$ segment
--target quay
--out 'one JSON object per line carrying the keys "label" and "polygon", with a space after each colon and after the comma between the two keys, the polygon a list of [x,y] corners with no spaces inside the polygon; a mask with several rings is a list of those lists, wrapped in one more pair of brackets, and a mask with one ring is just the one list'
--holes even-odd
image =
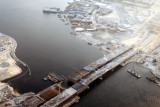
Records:
{"label": "quay", "polygon": [[[133,56],[139,52],[139,51],[137,48],[133,47],[127,48],[129,47],[126,47],[122,49],[119,49],[98,60],[94,62],[89,65],[85,66],[81,71],[74,74],[68,77],[68,81],[75,83],[70,87],[67,89],[66,89],[59,94],[55,97],[51,99],[45,103],[41,106],[39,107],[68,107],[72,104],[78,102],[80,98],[78,95],[90,87],[88,86],[95,81],[95,80],[100,79],[108,72],[113,70],[116,67]],[[83,72],[84,74],[84,75],[82,74]]]}

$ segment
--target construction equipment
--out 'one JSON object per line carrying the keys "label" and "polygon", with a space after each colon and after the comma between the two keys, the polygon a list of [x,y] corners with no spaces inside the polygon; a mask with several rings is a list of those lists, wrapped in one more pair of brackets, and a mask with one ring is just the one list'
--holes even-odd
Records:
{"label": "construction equipment", "polygon": [[83,74],[84,76],[83,72],[80,71],[71,65],[69,64],[70,67],[79,73],[80,73],[80,80],[84,79],[83,78]]}
{"label": "construction equipment", "polygon": [[58,85],[59,90],[58,88],[59,91],[58,98],[60,98],[61,86],[62,82],[59,82]]}

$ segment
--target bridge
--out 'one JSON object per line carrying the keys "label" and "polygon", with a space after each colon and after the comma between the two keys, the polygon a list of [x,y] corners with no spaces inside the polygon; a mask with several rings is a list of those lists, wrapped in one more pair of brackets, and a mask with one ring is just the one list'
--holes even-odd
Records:
{"label": "bridge", "polygon": [[[73,85],[69,88],[65,90],[58,95],[47,102],[43,105],[40,107],[51,107],[49,106],[56,107],[63,107],[67,106],[67,107],[74,103],[79,101],[79,99],[78,94],[84,91],[88,88],[89,88],[89,85],[95,81],[95,80],[100,79],[106,74],[107,74],[107,72],[111,71],[119,65],[133,56],[137,54],[139,50],[136,48],[132,46],[133,47],[126,47],[116,50],[115,51],[92,63],[88,65],[83,68],[83,72],[89,72],[91,73],[85,73],[86,76],[81,75],[81,73],[76,73],[70,76],[69,76],[68,80],[76,84]],[[75,81],[73,82],[72,80],[76,80],[76,83]]]}

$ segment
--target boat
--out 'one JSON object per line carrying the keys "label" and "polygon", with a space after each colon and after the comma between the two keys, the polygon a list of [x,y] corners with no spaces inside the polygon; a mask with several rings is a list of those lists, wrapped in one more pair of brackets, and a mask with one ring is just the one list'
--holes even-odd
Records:
{"label": "boat", "polygon": [[47,80],[48,80],[46,76],[45,78],[42,79],[46,81]]}
{"label": "boat", "polygon": [[70,23],[65,23],[65,25],[68,25]]}
{"label": "boat", "polygon": [[52,7],[54,8],[45,7],[44,9],[43,7],[43,12],[44,12],[57,13],[61,10],[58,8]]}
{"label": "boat", "polygon": [[58,17],[61,18],[62,18],[62,15],[58,14]]}
{"label": "boat", "polygon": [[159,86],[160,86],[160,82],[157,77],[151,77],[149,76],[145,78],[147,78],[147,79],[155,83]]}
{"label": "boat", "polygon": [[138,78],[141,78],[141,75],[140,75],[134,71],[129,69],[129,70],[126,71],[128,72],[134,76]]}
{"label": "boat", "polygon": [[47,77],[46,76],[47,80],[49,80],[56,83],[59,82],[64,81],[63,77],[62,77],[57,74],[52,72],[53,73],[49,73]]}
{"label": "boat", "polygon": [[136,71],[134,65],[133,63],[133,69],[130,69],[126,71],[128,72],[137,78],[141,78],[141,74],[140,76],[137,72],[134,71]]}

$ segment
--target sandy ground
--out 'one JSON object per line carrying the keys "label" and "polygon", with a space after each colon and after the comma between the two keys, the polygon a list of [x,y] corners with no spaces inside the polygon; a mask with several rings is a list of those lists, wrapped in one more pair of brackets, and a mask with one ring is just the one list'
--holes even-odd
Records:
{"label": "sandy ground", "polygon": [[13,77],[21,73],[22,72],[21,68],[20,68],[16,65],[16,61],[12,58],[10,54],[13,47],[14,48],[15,48],[14,44],[15,45],[12,40],[9,36],[5,36],[9,38],[9,41],[12,43],[9,45],[7,45],[7,49],[5,51],[1,51],[0,54],[0,65],[4,64],[2,63],[6,63],[9,65],[7,66],[0,66],[0,81]]}

